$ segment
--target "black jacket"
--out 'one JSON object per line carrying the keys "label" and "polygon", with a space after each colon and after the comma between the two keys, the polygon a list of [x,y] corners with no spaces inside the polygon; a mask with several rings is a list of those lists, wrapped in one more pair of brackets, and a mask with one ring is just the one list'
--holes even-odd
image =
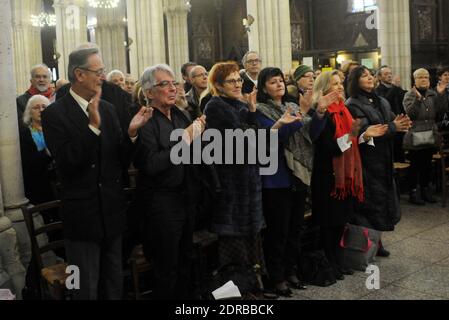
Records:
{"label": "black jacket", "polygon": [[134,148],[132,143],[127,134],[123,135],[120,127],[118,118],[111,104],[105,101],[100,101],[101,133],[98,137],[88,126],[89,120],[71,95],[67,95],[48,107],[42,114],[42,121],[45,139],[48,147],[56,163],[56,168],[62,187],[61,196],[63,204],[62,211],[65,237],[69,239],[83,241],[99,241],[104,238],[121,235],[124,229],[125,221],[125,205],[122,181],[122,168],[127,167]]}
{"label": "black jacket", "polygon": [[54,200],[55,196],[51,185],[53,172],[51,170],[52,159],[45,150],[40,152],[39,152],[33,139],[29,128],[23,125],[20,129],[20,143],[22,167],[23,177],[24,181],[25,195],[30,202],[35,205]]}
{"label": "black jacket", "polygon": [[323,227],[333,227],[342,226],[349,222],[354,212],[355,199],[351,197],[344,200],[337,200],[330,196],[335,186],[335,182],[333,164],[334,157],[340,156],[342,152],[335,139],[335,134],[336,128],[329,114],[326,114],[326,123],[323,130],[314,142],[314,163],[311,183],[312,199],[312,212],[314,222]]}
{"label": "black jacket", "polygon": [[374,139],[375,147],[365,144],[360,145],[360,151],[363,169],[363,178],[365,193],[365,202],[361,204],[357,204],[354,216],[354,223],[381,231],[393,231],[396,225],[400,220],[400,211],[395,182],[394,178],[393,155],[393,145],[396,128],[393,122],[395,117],[387,100],[380,97],[380,105],[376,106],[365,96],[360,95],[347,100],[346,104],[353,117],[361,120],[361,127],[360,134],[366,131],[369,126],[379,124],[388,124],[389,128],[385,136]]}
{"label": "black jacket", "polygon": [[386,87],[385,85],[381,83],[376,89],[376,94],[386,99],[390,104],[392,110],[395,115],[406,114],[403,104],[404,96],[407,91],[402,89],[402,88],[397,86],[393,86],[390,88]]}
{"label": "black jacket", "polygon": [[[131,117],[131,112],[133,108],[131,95],[127,92],[123,90],[118,86],[108,81],[104,81],[102,87],[102,94],[101,99],[106,101],[113,105],[120,121],[120,125],[123,132],[127,132],[130,123]],[[68,94],[71,86],[69,83],[58,90],[56,96],[56,101]]]}

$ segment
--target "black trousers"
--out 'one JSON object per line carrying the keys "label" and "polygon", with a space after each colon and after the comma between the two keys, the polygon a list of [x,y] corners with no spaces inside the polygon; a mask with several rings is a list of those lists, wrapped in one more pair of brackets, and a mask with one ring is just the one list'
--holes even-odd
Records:
{"label": "black trousers", "polygon": [[189,297],[191,267],[192,263],[194,219],[194,211],[190,209],[188,204],[182,193],[174,192],[157,192],[146,198],[144,206],[146,215],[145,220],[144,250],[148,260],[154,262],[154,298],[158,300],[179,299],[185,299]]}
{"label": "black trousers", "polygon": [[263,189],[263,209],[267,227],[264,233],[263,247],[267,269],[270,279],[273,284],[277,284],[282,282],[290,275],[296,275],[296,266],[299,258],[301,230],[304,219],[306,192],[305,184],[293,189]]}
{"label": "black trousers", "polygon": [[78,267],[80,272],[80,290],[73,290],[73,300],[95,300],[99,299],[106,300],[121,300],[123,296],[122,252],[122,236],[110,239],[104,239],[100,242],[88,242],[65,240],[65,245],[68,264]]}
{"label": "black trousers", "polygon": [[415,150],[411,150],[409,153],[410,160],[409,179],[409,190],[411,191],[417,188],[418,184],[423,188],[427,187],[431,181],[432,163],[432,158],[435,151],[432,147],[431,149]]}

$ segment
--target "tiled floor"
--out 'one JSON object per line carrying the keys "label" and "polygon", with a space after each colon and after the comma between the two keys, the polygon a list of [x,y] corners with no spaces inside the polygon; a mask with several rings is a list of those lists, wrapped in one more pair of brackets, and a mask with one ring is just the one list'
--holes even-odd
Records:
{"label": "tiled floor", "polygon": [[391,252],[390,258],[377,258],[376,264],[380,269],[381,286],[380,290],[368,290],[365,284],[369,275],[362,272],[357,272],[352,276],[347,276],[345,280],[326,288],[310,286],[306,291],[296,291],[292,300],[348,300],[434,300],[449,299],[449,208],[442,208],[440,204],[430,205],[424,207],[410,206],[404,197],[402,201],[402,219],[395,232],[382,234],[385,247]]}

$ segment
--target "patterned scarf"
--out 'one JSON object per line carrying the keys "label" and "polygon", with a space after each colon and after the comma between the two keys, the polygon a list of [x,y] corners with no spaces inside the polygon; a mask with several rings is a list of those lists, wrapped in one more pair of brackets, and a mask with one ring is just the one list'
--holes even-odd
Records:
{"label": "patterned scarf", "polygon": [[[360,202],[364,202],[364,192],[362,166],[358,144],[358,140],[356,137],[352,137],[352,147],[344,152],[342,155],[333,158],[333,166],[335,178],[335,187],[331,194],[331,196],[339,200],[344,200],[349,196],[353,196]],[[335,139],[339,139],[347,134],[351,134],[353,119],[349,111],[342,101],[331,105],[328,109],[336,128]]]}

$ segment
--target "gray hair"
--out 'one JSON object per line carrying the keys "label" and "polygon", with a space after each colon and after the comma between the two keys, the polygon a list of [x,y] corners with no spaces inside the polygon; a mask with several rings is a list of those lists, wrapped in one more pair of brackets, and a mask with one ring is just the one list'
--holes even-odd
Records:
{"label": "gray hair", "polygon": [[25,110],[23,114],[23,123],[28,126],[32,125],[31,124],[31,110],[33,106],[34,106],[36,102],[42,101],[46,106],[50,105],[50,103],[49,99],[44,96],[40,95],[33,95],[28,101]]}
{"label": "gray hair", "polygon": [[163,72],[167,73],[175,79],[175,76],[173,71],[168,65],[164,64],[159,64],[146,68],[141,78],[141,86],[144,91],[147,90],[152,89],[156,84],[156,80],[155,78],[156,72]]}
{"label": "gray hair", "polygon": [[72,84],[76,82],[75,70],[78,68],[89,68],[88,61],[89,57],[96,54],[100,54],[100,50],[97,45],[91,44],[86,44],[81,46],[76,49],[69,55],[68,76],[69,80]]}
{"label": "gray hair", "polygon": [[114,70],[112,71],[106,76],[106,80],[110,82],[113,77],[118,75],[119,76],[123,77],[125,80],[125,76],[123,72],[119,70]]}
{"label": "gray hair", "polygon": [[258,52],[256,51],[249,51],[243,56],[242,60],[242,64],[245,65],[247,63],[248,57],[251,54],[257,54],[257,55],[259,58],[260,60],[260,56]]}
{"label": "gray hair", "polygon": [[30,74],[31,78],[33,78],[35,74],[36,70],[41,68],[46,69],[48,71],[49,79],[52,79],[52,73],[47,65],[42,63],[43,64],[38,64],[33,66],[31,69]]}

